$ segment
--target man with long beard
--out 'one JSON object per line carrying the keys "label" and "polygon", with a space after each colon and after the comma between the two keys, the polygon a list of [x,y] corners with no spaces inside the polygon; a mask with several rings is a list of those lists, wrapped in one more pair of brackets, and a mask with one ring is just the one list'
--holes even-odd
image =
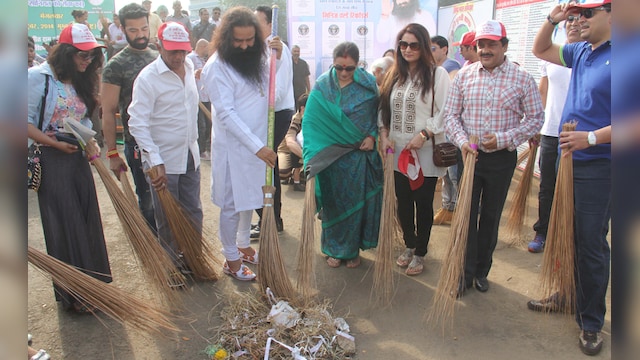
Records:
{"label": "man with long beard", "polygon": [[392,48],[396,47],[394,43],[396,34],[407,25],[411,23],[418,23],[424,26],[431,35],[437,33],[436,23],[432,14],[428,11],[424,9],[420,9],[420,0],[393,0],[391,15],[381,19],[377,27],[376,36],[376,40],[379,45],[378,47],[382,49]]}
{"label": "man with long beard", "polygon": [[[271,168],[275,167],[276,154],[267,144],[268,87],[269,78],[264,38],[256,16],[247,7],[236,7],[227,11],[214,35],[213,48],[215,52],[202,70],[201,78],[212,104],[213,121],[212,142],[212,181],[211,192],[212,202],[220,207],[219,234],[226,260],[222,271],[241,281],[253,280],[256,276],[242,261],[258,264],[258,254],[250,245],[249,235],[252,211],[263,206],[263,196],[261,188],[264,184],[265,163]],[[269,47],[276,49],[279,67],[282,54],[282,44],[277,36],[269,42]]]}
{"label": "man with long beard", "polygon": [[141,157],[136,141],[129,132],[128,123],[129,119],[128,108],[132,98],[133,83],[139,72],[146,66],[158,57],[158,52],[148,47],[150,34],[148,18],[149,14],[142,6],[132,3],[122,8],[118,13],[121,23],[121,28],[125,35],[128,45],[108,62],[103,69],[101,96],[103,115],[103,131],[111,170],[119,179],[120,173],[127,170],[124,160],[120,157],[116,145],[116,114],[119,110],[123,127],[125,144],[124,155],[131,170],[136,189],[139,208],[152,229],[156,229],[151,193],[142,168]]}

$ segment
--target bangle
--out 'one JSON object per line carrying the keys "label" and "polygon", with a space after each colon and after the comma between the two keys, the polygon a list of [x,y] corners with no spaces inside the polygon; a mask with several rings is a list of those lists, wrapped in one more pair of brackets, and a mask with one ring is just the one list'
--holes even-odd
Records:
{"label": "bangle", "polygon": [[560,23],[558,22],[554,22],[552,17],[550,16],[552,15],[548,15],[546,19],[548,19],[546,20],[554,26],[556,26]]}
{"label": "bangle", "polygon": [[372,143],[375,143],[375,137],[371,135],[368,135],[367,138],[372,138],[370,139],[374,142]]}
{"label": "bangle", "polygon": [[117,149],[112,149],[107,151],[106,156],[109,158],[119,157],[119,153],[118,153]]}
{"label": "bangle", "polygon": [[89,158],[89,162],[91,162],[97,159],[98,157],[99,159],[99,155],[97,154],[95,154]]}

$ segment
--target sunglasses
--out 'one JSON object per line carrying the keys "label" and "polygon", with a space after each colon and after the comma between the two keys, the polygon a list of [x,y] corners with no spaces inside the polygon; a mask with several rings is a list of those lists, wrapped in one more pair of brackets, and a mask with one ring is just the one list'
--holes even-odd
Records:
{"label": "sunglasses", "polygon": [[579,20],[580,16],[578,15],[568,15],[566,20],[567,22],[571,22]]}
{"label": "sunglasses", "polygon": [[406,50],[408,46],[411,50],[416,51],[420,49],[420,43],[416,42],[413,42],[409,43],[405,41],[402,40],[398,42],[401,50]]}
{"label": "sunglasses", "polygon": [[84,61],[86,61],[91,62],[95,57],[94,53],[92,52],[80,51],[75,54]]}
{"label": "sunglasses", "polygon": [[335,68],[337,72],[345,71],[350,72],[354,71],[356,68],[356,66],[350,66],[334,65],[334,69]]}
{"label": "sunglasses", "polygon": [[593,18],[591,17],[595,16],[595,11],[600,11],[607,10],[607,8],[603,6],[599,6],[601,7],[591,8],[589,8],[581,9],[579,16],[588,19]]}

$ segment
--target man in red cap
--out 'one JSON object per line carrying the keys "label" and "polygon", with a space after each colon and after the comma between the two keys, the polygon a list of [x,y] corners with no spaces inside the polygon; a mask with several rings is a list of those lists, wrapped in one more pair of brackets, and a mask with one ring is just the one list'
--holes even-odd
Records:
{"label": "man in red cap", "polygon": [[[487,277],[492,264],[492,255],[497,243],[499,222],[517,160],[516,147],[539,132],[543,121],[544,114],[540,96],[536,83],[532,76],[505,56],[508,46],[505,26],[498,21],[490,20],[480,25],[475,31],[480,61],[461,68],[452,82],[445,107],[445,124],[447,137],[462,150],[464,159],[469,152],[478,153],[474,176],[464,277],[460,281],[457,296],[462,296],[465,290],[473,285],[479,292],[486,292],[489,288]],[[478,145],[470,144],[469,138],[473,134],[480,139]]]}
{"label": "man in red cap", "polygon": [[[610,273],[610,248],[606,238],[611,215],[611,89],[611,0],[583,0],[579,3],[564,3],[553,8],[536,35],[532,51],[538,57],[549,62],[572,68],[572,73],[568,93],[562,115],[560,126],[569,121],[577,121],[576,131],[559,133],[560,151],[564,150],[572,155],[573,165],[575,261],[576,267],[576,319],[581,331],[579,337],[579,347],[586,355],[596,355],[601,351],[603,342],[601,334],[606,310],[606,295]],[[584,42],[561,45],[553,44],[551,38],[554,28],[560,21],[567,20],[569,16],[579,16],[580,37]],[[529,308],[539,311],[555,310],[564,299],[556,294],[547,299],[529,302]]]}
{"label": "man in red cap", "polygon": [[200,153],[198,145],[197,112],[199,99],[192,61],[185,61],[187,53],[191,51],[190,35],[182,24],[175,22],[166,22],[161,25],[158,34],[160,56],[141,71],[134,82],[132,100],[128,110],[130,116],[128,128],[140,147],[143,169],[156,168],[158,175],[150,181],[158,235],[163,246],[183,273],[189,273],[188,264],[184,263],[158,198],[157,191],[168,190],[181,205],[198,231],[202,230],[203,215],[200,197]]}
{"label": "man in red cap", "polygon": [[471,64],[479,60],[477,50],[477,46],[475,38],[476,34],[475,31],[469,31],[463,35],[461,41],[453,43],[452,46],[459,46],[461,56],[467,61],[462,65],[465,66]]}

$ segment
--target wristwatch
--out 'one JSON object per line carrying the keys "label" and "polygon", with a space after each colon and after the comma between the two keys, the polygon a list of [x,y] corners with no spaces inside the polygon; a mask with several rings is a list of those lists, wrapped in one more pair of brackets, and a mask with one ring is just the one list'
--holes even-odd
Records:
{"label": "wristwatch", "polygon": [[423,139],[424,140],[426,141],[430,139],[430,138],[427,131],[424,129],[420,131],[420,134]]}
{"label": "wristwatch", "polygon": [[548,15],[547,17],[547,21],[553,25],[554,26],[556,26],[560,23],[558,22],[554,22],[552,17],[550,16],[552,15]]}
{"label": "wristwatch", "polygon": [[594,146],[597,144],[597,140],[595,132],[589,130],[587,138],[589,146]]}

